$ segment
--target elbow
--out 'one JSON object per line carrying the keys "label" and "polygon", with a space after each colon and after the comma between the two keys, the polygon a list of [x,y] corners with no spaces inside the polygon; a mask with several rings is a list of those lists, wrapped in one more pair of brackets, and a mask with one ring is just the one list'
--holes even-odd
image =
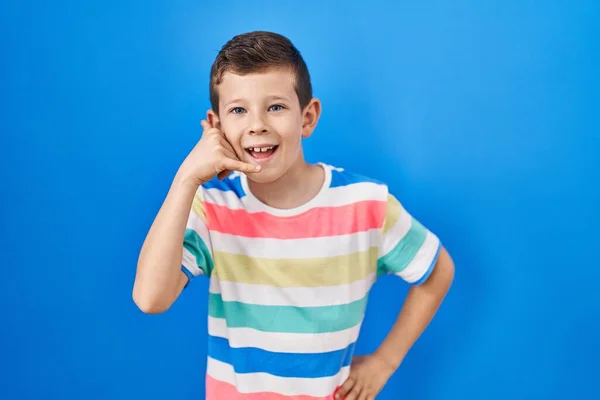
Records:
{"label": "elbow", "polygon": [[159,296],[145,293],[140,290],[135,290],[138,288],[134,288],[132,295],[133,301],[136,305],[143,313],[148,314],[160,314],[165,312],[171,307],[171,302],[168,302]]}

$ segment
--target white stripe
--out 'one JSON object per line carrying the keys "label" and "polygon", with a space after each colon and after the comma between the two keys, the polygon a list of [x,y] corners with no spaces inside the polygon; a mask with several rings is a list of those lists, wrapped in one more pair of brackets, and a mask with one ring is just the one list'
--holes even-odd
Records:
{"label": "white stripe", "polygon": [[277,259],[286,258],[311,258],[341,256],[351,253],[368,251],[372,247],[379,247],[381,233],[379,228],[352,234],[327,237],[294,239],[250,238],[221,233],[215,231],[211,231],[213,250],[233,254],[241,254],[251,257]]}
{"label": "white stripe", "polygon": [[373,200],[380,201],[387,201],[387,196],[388,192],[387,187],[381,184],[377,184],[372,182],[360,182],[328,189],[325,196],[320,199],[318,206],[327,207],[333,207],[346,205],[363,201],[369,201]]}
{"label": "white stripe", "polygon": [[376,273],[371,273],[365,278],[351,283],[332,286],[304,287],[276,287],[267,285],[243,283],[230,281],[221,281],[216,274],[211,277],[209,293],[221,294],[224,301],[234,301],[252,304],[271,306],[314,307],[340,305],[347,304],[361,299],[368,293],[376,279]]}
{"label": "white stripe", "polygon": [[236,348],[243,348],[248,347],[261,349],[272,352],[287,353],[324,353],[343,349],[356,341],[359,335],[362,322],[351,328],[340,331],[314,334],[280,333],[268,333],[250,328],[233,328],[227,327],[225,318],[216,318],[208,316],[208,333],[213,336],[228,339],[231,347]]}
{"label": "white stripe", "polygon": [[389,229],[383,236],[380,249],[379,256],[380,257],[384,256],[396,247],[397,244],[403,239],[410,229],[412,225],[412,216],[405,210],[403,208],[399,217],[394,226]]}
{"label": "white stripe", "polygon": [[410,283],[416,282],[425,274],[432,262],[437,252],[440,243],[438,237],[428,230],[425,240],[413,259],[409,264],[402,272],[398,273],[400,277]]}
{"label": "white stripe", "polygon": [[203,274],[203,272],[197,265],[197,261],[195,256],[184,247],[183,250],[182,265],[184,265],[194,276],[198,276]]}
{"label": "white stripe", "polygon": [[187,223],[186,228],[194,230],[200,237],[209,250],[211,249],[211,241],[208,229],[205,221],[197,214],[192,210],[189,215]]}
{"label": "white stripe", "polygon": [[[334,207],[346,205],[362,201],[376,200],[381,201],[387,201],[387,197],[388,191],[386,186],[370,182],[360,182],[343,186],[326,189],[322,196],[317,197],[314,203],[311,203],[311,207]],[[239,209],[246,208],[249,197],[245,196],[241,199],[232,191],[224,191],[217,188],[204,189],[203,197],[205,202],[221,206],[225,206],[231,209]],[[294,213],[299,210],[294,209],[290,211]]]}
{"label": "white stripe", "polygon": [[330,395],[335,391],[336,387],[342,385],[349,375],[349,367],[342,368],[339,373],[331,377],[317,378],[288,378],[280,377],[265,373],[252,373],[236,374],[232,366],[209,357],[207,359],[207,373],[214,379],[234,385],[239,393],[273,392],[279,394],[290,396],[299,395],[305,395],[319,397],[324,397]]}
{"label": "white stripe", "polygon": [[245,208],[245,204],[241,200],[234,191],[224,191],[217,188],[210,188],[208,189],[204,189],[204,193],[203,197],[206,203],[209,203],[222,206],[225,206],[231,209],[240,209]]}

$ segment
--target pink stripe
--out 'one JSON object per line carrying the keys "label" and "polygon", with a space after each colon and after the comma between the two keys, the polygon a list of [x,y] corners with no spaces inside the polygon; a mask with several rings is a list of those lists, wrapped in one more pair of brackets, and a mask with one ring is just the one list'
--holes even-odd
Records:
{"label": "pink stripe", "polygon": [[287,396],[271,392],[260,392],[243,394],[238,392],[234,386],[228,383],[217,380],[206,374],[206,400],[287,400],[334,400],[333,393],[324,397],[318,397],[303,395]]}
{"label": "pink stripe", "polygon": [[337,207],[319,207],[311,209],[302,214],[288,217],[275,216],[264,212],[250,213],[242,209],[232,209],[205,201],[205,208],[209,229],[223,233],[246,237],[263,238],[291,239],[345,235],[380,228],[385,216],[387,201],[368,200]]}

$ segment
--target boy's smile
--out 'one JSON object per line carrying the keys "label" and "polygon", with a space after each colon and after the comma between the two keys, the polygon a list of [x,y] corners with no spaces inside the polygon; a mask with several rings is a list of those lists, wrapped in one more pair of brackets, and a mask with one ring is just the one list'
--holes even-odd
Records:
{"label": "boy's smile", "polygon": [[270,160],[278,148],[278,145],[253,145],[255,146],[245,148],[246,152],[251,155],[256,163],[262,164]]}

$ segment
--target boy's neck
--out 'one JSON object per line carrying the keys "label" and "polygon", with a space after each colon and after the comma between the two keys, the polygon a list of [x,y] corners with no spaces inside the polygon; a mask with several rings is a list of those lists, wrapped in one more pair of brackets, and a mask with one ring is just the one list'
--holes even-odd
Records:
{"label": "boy's neck", "polygon": [[309,164],[302,158],[295,164],[281,177],[277,180],[269,183],[258,183],[248,180],[248,186],[254,196],[267,205],[274,208],[281,209],[291,209],[299,207],[311,200],[318,194],[323,185],[325,177],[325,170],[319,165]]}

